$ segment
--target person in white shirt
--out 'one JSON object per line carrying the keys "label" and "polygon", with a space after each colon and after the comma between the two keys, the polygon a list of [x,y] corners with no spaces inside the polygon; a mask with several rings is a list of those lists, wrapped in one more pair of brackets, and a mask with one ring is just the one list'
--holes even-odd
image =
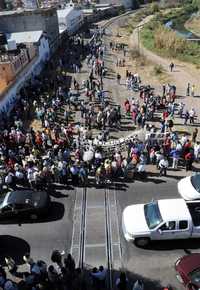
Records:
{"label": "person in white shirt", "polygon": [[166,156],[164,156],[159,162],[160,176],[164,175],[165,177],[167,174],[167,169],[169,165],[168,161]]}
{"label": "person in white shirt", "polygon": [[188,138],[186,134],[184,134],[181,138],[180,143],[181,141],[181,143],[183,146],[186,142]]}
{"label": "person in white shirt", "polygon": [[190,124],[194,124],[195,111],[193,107],[189,112]]}
{"label": "person in white shirt", "polygon": [[200,143],[198,142],[197,141],[194,145],[194,156],[196,161],[200,160],[199,159],[200,147]]}

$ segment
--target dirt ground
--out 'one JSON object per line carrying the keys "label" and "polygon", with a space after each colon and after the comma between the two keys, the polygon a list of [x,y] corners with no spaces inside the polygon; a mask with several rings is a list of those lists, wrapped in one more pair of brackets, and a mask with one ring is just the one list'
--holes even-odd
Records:
{"label": "dirt ground", "polygon": [[200,15],[196,15],[198,16],[195,16],[188,20],[185,25],[186,28],[191,31],[198,36],[200,36]]}
{"label": "dirt ground", "polygon": [[[200,126],[199,116],[200,114],[200,77],[199,70],[194,65],[182,62],[175,59],[169,59],[161,57],[146,49],[142,44],[138,36],[138,29],[134,29],[130,34],[130,26],[127,30],[127,22],[129,21],[129,17],[134,17],[134,15],[120,20],[114,25],[112,25],[112,41],[116,43],[123,43],[127,45],[128,49],[128,55],[125,57],[126,63],[125,67],[117,67],[115,70],[125,76],[126,69],[133,72],[137,72],[140,76],[143,84],[149,84],[155,88],[156,94],[161,94],[162,90],[162,85],[169,83],[175,85],[177,88],[177,103],[183,102],[186,109],[190,110],[191,108],[195,108],[197,117],[196,124],[194,126],[184,126],[184,121],[177,118],[175,118],[176,130],[181,133],[186,133],[191,134],[195,128]],[[195,97],[186,97],[186,89],[188,83],[195,86]],[[155,73],[155,66],[162,66],[162,73],[158,74]],[[142,25],[150,20],[152,16],[148,16],[137,25]],[[173,72],[169,72],[169,65],[172,61],[175,65],[175,68]],[[139,47],[140,52],[140,56],[134,57],[133,56]],[[116,52],[116,59],[120,57],[120,53]],[[200,131],[198,137],[200,139]]]}

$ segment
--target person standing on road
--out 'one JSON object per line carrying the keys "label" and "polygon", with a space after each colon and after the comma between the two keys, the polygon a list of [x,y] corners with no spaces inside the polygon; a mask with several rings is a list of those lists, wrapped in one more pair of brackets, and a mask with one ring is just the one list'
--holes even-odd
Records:
{"label": "person standing on road", "polygon": [[190,116],[190,115],[187,109],[184,115],[184,125],[187,125],[188,120]]}
{"label": "person standing on road", "polygon": [[159,164],[160,174],[160,176],[164,175],[165,177],[167,174],[167,169],[169,165],[168,161],[166,156],[165,156],[160,160]]}
{"label": "person standing on road", "polygon": [[195,111],[193,107],[189,112],[190,124],[194,124]]}
{"label": "person standing on road", "polygon": [[188,83],[186,91],[186,96],[190,96],[190,83]]}
{"label": "person standing on road", "polygon": [[185,163],[186,171],[192,170],[193,156],[191,149],[185,156]]}
{"label": "person standing on road", "polygon": [[116,283],[115,283],[118,290],[126,290],[128,285],[127,286],[128,282],[128,278],[126,276],[125,272],[121,272],[119,278],[117,278]]}
{"label": "person standing on road", "polygon": [[121,76],[118,72],[117,75],[117,83],[120,85]]}
{"label": "person standing on road", "polygon": [[193,133],[192,134],[192,142],[195,143],[196,141],[196,139],[198,134],[198,130],[199,129],[195,128]]}
{"label": "person standing on road", "polygon": [[195,91],[195,85],[193,84],[191,88],[191,96],[194,97]]}
{"label": "person standing on road", "polygon": [[169,66],[171,72],[173,72],[173,70],[175,66],[173,62],[171,62]]}

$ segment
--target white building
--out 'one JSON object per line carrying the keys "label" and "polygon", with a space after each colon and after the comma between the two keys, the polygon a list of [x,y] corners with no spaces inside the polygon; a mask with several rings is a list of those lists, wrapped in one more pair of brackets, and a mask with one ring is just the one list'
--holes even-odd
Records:
{"label": "white building", "polygon": [[70,35],[74,33],[79,29],[83,22],[83,11],[76,8],[72,5],[69,6],[68,6],[64,9],[57,10],[58,19],[59,27],[59,31],[61,35],[65,30]]}
{"label": "white building", "polygon": [[47,38],[43,32],[44,31],[31,31],[27,32],[17,32],[9,34],[6,34],[7,39],[8,43],[13,41],[17,44],[22,44],[29,45],[27,46],[33,45],[38,47],[38,60],[41,61],[45,61],[49,59],[50,52],[49,43]]}

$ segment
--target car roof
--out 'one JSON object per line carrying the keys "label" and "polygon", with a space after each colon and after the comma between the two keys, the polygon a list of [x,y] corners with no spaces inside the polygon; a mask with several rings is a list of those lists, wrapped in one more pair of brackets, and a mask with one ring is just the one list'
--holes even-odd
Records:
{"label": "car roof", "polygon": [[195,188],[192,183],[192,177],[194,176],[196,178],[200,178],[200,174],[196,174],[194,175],[185,177],[180,180],[177,185],[178,189],[178,191],[181,197],[186,200],[200,200],[200,194]]}
{"label": "car roof", "polygon": [[167,221],[180,220],[178,219],[182,220],[187,219],[185,220],[190,220],[191,218],[189,211],[186,204],[185,200],[181,199],[165,199],[161,200],[158,200],[158,204],[163,221]]}
{"label": "car roof", "polygon": [[40,201],[43,195],[44,199],[46,196],[46,192],[35,191],[31,190],[16,190],[18,191],[13,191],[8,193],[7,202],[7,204],[22,204],[29,203],[26,201],[29,201],[31,203],[40,202]]}
{"label": "car roof", "polygon": [[186,274],[188,274],[195,270],[195,269],[200,268],[200,253],[192,253],[194,254],[190,254],[182,257],[181,256],[179,264],[177,265],[177,269],[182,271]]}

